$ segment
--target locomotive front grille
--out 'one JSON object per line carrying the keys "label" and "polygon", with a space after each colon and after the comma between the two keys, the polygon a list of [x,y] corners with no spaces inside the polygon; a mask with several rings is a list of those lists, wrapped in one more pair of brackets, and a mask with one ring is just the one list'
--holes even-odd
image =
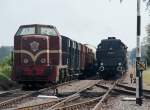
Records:
{"label": "locomotive front grille", "polygon": [[19,80],[21,80],[26,81],[24,80],[28,81],[31,81],[36,80],[34,81],[41,80],[43,81],[44,79],[46,81],[51,74],[52,70],[52,68],[48,66],[46,67],[37,67],[39,68],[35,67],[29,67],[19,68],[21,67],[15,68],[16,75],[16,79]]}
{"label": "locomotive front grille", "polygon": [[30,76],[22,75],[20,81],[47,81],[47,77],[45,76],[38,76],[32,75]]}

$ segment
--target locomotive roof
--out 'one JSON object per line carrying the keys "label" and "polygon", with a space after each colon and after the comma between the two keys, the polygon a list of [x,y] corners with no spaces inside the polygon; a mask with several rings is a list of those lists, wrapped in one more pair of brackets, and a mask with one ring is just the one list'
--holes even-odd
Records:
{"label": "locomotive roof", "polygon": [[127,49],[127,46],[119,39],[114,38],[116,37],[108,37],[108,39],[105,39],[101,40],[101,43],[99,45],[103,43],[109,42],[107,43],[112,42],[118,42],[119,44],[119,42],[125,46]]}
{"label": "locomotive roof", "polygon": [[24,27],[35,26],[39,26],[52,27],[56,27],[52,25],[39,24],[28,24],[26,25],[22,25],[19,27]]}
{"label": "locomotive roof", "polygon": [[120,39],[116,39],[115,37],[108,37],[108,39],[104,39],[100,41],[103,42],[113,42],[111,41],[115,42],[113,41],[120,42],[122,41]]}

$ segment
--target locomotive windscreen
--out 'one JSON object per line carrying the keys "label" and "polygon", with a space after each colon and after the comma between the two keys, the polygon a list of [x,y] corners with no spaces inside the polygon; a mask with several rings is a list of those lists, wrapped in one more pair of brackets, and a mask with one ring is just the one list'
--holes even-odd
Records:
{"label": "locomotive windscreen", "polygon": [[32,26],[21,26],[18,31],[17,30],[16,36],[29,35],[44,35],[53,36],[57,36],[57,32],[55,31],[54,27],[46,26],[34,25],[30,25]]}

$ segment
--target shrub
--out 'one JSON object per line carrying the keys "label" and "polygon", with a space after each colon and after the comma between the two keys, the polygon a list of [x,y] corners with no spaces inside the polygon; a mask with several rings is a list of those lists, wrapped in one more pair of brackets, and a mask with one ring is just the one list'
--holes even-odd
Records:
{"label": "shrub", "polygon": [[11,56],[10,55],[6,57],[0,62],[0,72],[4,74],[5,76],[10,77],[11,73]]}

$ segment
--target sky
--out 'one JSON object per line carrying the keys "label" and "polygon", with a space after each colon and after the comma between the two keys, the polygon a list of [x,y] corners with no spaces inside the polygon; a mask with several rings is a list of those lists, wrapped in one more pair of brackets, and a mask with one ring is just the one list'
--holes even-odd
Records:
{"label": "sky", "polygon": [[[0,0],[0,46],[4,45],[13,46],[14,35],[19,27],[20,25],[29,24],[50,24],[55,26],[61,34],[66,36],[72,39],[85,44],[90,44],[96,47],[100,43],[102,39],[109,37],[114,36],[119,39],[127,45],[129,50],[130,50],[136,46],[136,0],[124,0],[120,5],[120,0],[106,0]],[[145,32],[146,25],[150,23],[150,14],[146,10],[145,3],[142,2],[141,6],[142,26],[141,25],[142,32],[141,39],[146,36],[146,30]]]}

